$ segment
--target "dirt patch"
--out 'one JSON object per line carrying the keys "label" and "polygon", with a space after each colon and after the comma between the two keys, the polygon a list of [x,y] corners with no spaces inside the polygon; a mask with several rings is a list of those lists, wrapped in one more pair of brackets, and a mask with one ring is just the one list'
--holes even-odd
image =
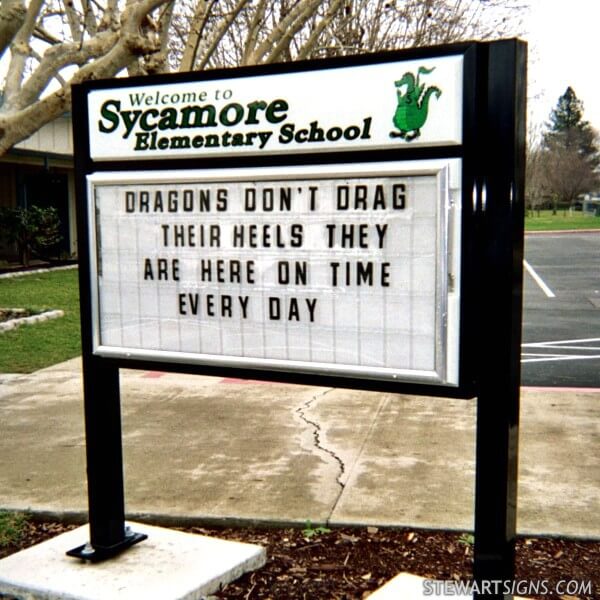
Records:
{"label": "dirt patch", "polygon": [[14,319],[22,318],[31,316],[38,313],[31,310],[23,308],[0,308],[0,323],[8,321]]}
{"label": "dirt patch", "polygon": [[[329,531],[289,529],[223,529],[192,527],[180,529],[189,532],[263,545],[267,548],[268,562],[262,569],[244,576],[218,593],[212,598],[266,599],[279,600],[362,599],[400,572],[404,571],[438,580],[470,580],[472,573],[473,548],[471,536],[466,534],[415,530],[390,530],[374,528],[345,528]],[[516,551],[516,582],[540,587],[541,594],[529,593],[527,597],[542,600],[591,600],[600,598],[600,542],[545,538],[519,538]],[[75,527],[58,523],[38,523],[28,522],[19,543],[0,549],[1,557]],[[566,593],[574,591],[577,585],[580,593]],[[565,582],[573,582],[567,590]],[[566,592],[558,595],[556,589]]]}

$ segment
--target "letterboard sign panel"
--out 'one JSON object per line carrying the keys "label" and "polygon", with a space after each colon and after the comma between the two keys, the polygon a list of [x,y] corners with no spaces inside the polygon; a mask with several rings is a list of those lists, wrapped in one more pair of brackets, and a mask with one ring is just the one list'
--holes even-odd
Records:
{"label": "letterboard sign panel", "polygon": [[460,272],[460,159],[310,166],[138,172],[105,172],[88,175],[91,253],[94,267],[94,353],[104,356],[263,369],[452,385],[458,383],[458,344]]}

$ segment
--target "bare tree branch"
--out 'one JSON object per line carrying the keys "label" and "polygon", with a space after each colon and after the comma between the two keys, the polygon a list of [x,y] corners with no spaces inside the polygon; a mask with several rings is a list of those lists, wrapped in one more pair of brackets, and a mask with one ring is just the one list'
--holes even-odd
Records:
{"label": "bare tree branch", "polygon": [[260,0],[254,12],[254,15],[248,27],[248,33],[246,39],[242,60],[242,64],[245,65],[250,64],[250,57],[255,50],[258,42],[260,30],[264,23],[265,16],[267,5],[267,0]]}
{"label": "bare tree branch", "polygon": [[64,10],[71,33],[71,36],[74,41],[78,43],[82,41],[83,32],[81,16],[75,8],[72,0],[62,0],[64,6]]}
{"label": "bare tree branch", "polygon": [[49,48],[42,58],[38,67],[23,86],[19,92],[11,97],[10,108],[15,109],[21,109],[34,101],[46,88],[51,79],[57,76],[61,69],[69,65],[84,65],[91,59],[103,56],[108,48],[117,41],[117,34],[112,32],[105,32],[81,44],[74,43],[57,45]]}
{"label": "bare tree branch", "polygon": [[[262,62],[271,63],[280,60],[284,52],[289,49],[291,41],[296,33],[301,30],[307,21],[311,16],[320,3],[317,1],[307,1],[303,11],[300,12],[295,21],[289,23],[283,35],[278,34],[274,36],[275,40],[279,39],[274,48],[269,52],[267,58]],[[337,7],[339,10],[339,3]]]}
{"label": "bare tree branch", "polygon": [[280,22],[270,33],[264,41],[252,52],[248,58],[248,64],[257,64],[262,61],[268,54],[271,62],[280,55],[283,48],[288,45],[291,38],[303,25],[320,3],[319,0],[300,0],[296,5]]}
{"label": "bare tree branch", "polygon": [[0,56],[3,54],[26,19],[27,11],[23,0],[2,0],[0,7]]}
{"label": "bare tree branch", "polygon": [[[51,47],[46,52],[39,67],[26,84],[20,94],[15,94],[7,99],[6,108],[0,116],[0,154],[4,153],[14,144],[30,135],[46,123],[56,118],[69,109],[71,95],[70,86],[65,86],[35,102],[25,102],[43,90],[49,79],[56,76],[58,68],[67,64],[80,64],[80,67],[70,80],[71,84],[91,79],[113,76],[125,68],[139,55],[156,53],[160,48],[160,40],[146,37],[142,34],[142,26],[144,21],[152,11],[169,0],[143,0],[127,7],[122,16],[120,30],[116,32],[107,31],[98,35],[78,46],[74,42]],[[89,62],[85,61],[91,58],[97,58]]]}
{"label": "bare tree branch", "polygon": [[184,50],[180,68],[181,71],[191,71],[194,67],[201,38],[206,26],[209,15],[216,0],[205,1],[207,0],[199,0],[197,4],[195,12],[191,20],[189,34]]}
{"label": "bare tree branch", "polygon": [[20,89],[22,83],[26,62],[30,52],[30,47],[29,42],[35,27],[36,20],[43,4],[43,0],[32,0],[29,6],[26,18],[21,27],[17,33],[11,46],[11,60],[9,65],[4,89],[5,99],[5,104],[2,108],[4,109],[8,104],[7,100]]}
{"label": "bare tree branch", "polygon": [[304,43],[297,56],[298,60],[302,60],[308,58],[310,54],[316,46],[318,40],[323,32],[331,23],[333,19],[340,9],[342,4],[343,0],[334,0],[325,16],[319,22],[314,28],[307,40]]}
{"label": "bare tree branch", "polygon": [[233,11],[226,17],[218,28],[214,32],[207,47],[202,52],[203,56],[199,59],[197,67],[198,71],[204,69],[211,57],[214,51],[233,22],[243,8],[246,3],[245,0],[239,0]]}
{"label": "bare tree branch", "polygon": [[92,3],[88,0],[81,0],[84,16],[83,23],[84,21],[85,31],[88,35],[93,36],[97,34],[98,26],[97,20],[92,7]]}
{"label": "bare tree branch", "polygon": [[36,38],[51,45],[59,44],[63,41],[61,39],[49,32],[41,25],[36,25],[33,34]]}
{"label": "bare tree branch", "polygon": [[104,9],[104,13],[99,23],[98,27],[98,31],[113,30],[117,30],[119,25],[119,15],[118,0],[107,0],[106,8]]}
{"label": "bare tree branch", "polygon": [[164,73],[169,71],[168,59],[169,47],[169,33],[175,4],[174,0],[170,0],[163,7],[162,12],[157,20],[158,26],[158,35],[160,48],[158,52],[152,55],[148,62],[147,69],[148,73]]}

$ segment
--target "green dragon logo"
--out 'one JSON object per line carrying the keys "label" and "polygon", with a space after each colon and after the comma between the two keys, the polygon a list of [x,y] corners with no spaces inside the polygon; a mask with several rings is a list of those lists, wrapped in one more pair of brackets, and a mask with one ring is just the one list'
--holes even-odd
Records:
{"label": "green dragon logo", "polygon": [[[425,84],[420,84],[420,76],[430,74],[435,68],[428,69],[421,66],[418,70],[416,80],[414,74],[410,72],[405,73],[401,79],[395,82],[397,97],[397,105],[393,120],[397,131],[390,131],[390,137],[394,138],[399,137],[409,142],[421,136],[421,129],[427,120],[429,100],[434,93],[438,99],[442,92],[437,86],[431,86],[425,89]],[[402,88],[406,88],[404,94]]]}

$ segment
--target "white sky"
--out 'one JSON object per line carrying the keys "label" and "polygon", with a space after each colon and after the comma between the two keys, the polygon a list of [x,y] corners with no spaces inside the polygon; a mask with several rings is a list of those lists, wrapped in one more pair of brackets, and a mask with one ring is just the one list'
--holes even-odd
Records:
{"label": "white sky", "polygon": [[530,122],[541,123],[548,121],[550,112],[566,89],[570,85],[584,105],[584,118],[590,122],[595,129],[600,130],[600,0],[531,0],[531,10],[524,23],[526,32],[522,37],[529,42],[529,90],[528,97]]}

